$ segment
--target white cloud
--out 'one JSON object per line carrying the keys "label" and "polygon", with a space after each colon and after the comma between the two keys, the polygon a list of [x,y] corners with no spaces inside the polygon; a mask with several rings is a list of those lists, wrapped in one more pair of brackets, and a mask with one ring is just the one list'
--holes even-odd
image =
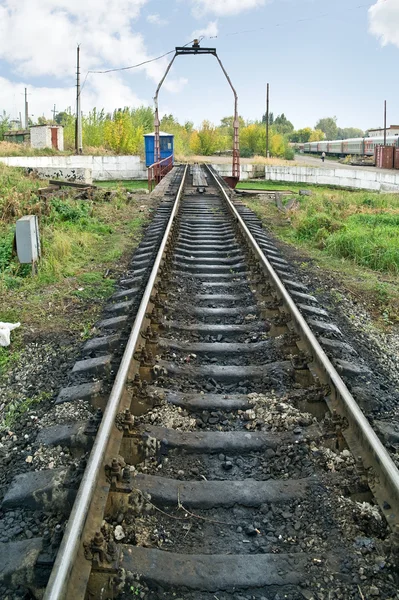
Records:
{"label": "white cloud", "polygon": [[0,0],[0,58],[15,66],[20,74],[26,76],[34,76],[51,75],[62,79],[74,73],[76,43],[82,44],[82,66],[88,69],[106,65],[117,66],[131,62],[134,55],[138,63],[148,57],[142,36],[131,29],[132,20],[138,17],[140,10],[147,0]]}
{"label": "white cloud", "polygon": [[168,24],[169,22],[168,20],[164,19],[158,14],[151,14],[147,16],[147,21],[152,24],[160,26],[164,26]]}
{"label": "white cloud", "polygon": [[171,93],[175,94],[180,92],[187,85],[188,81],[188,79],[184,77],[179,77],[179,79],[166,79],[163,85],[164,88]]}
{"label": "white cloud", "polygon": [[210,13],[220,16],[227,16],[236,15],[244,11],[260,7],[264,5],[267,0],[191,0],[193,5],[193,12],[196,17],[200,17],[205,14]]}
{"label": "white cloud", "polygon": [[380,39],[382,45],[384,46],[390,43],[399,47],[399,5],[398,0],[378,0],[369,10],[369,28],[371,33]]}
{"label": "white cloud", "polygon": [[210,21],[206,27],[205,28],[196,30],[192,32],[191,37],[194,39],[199,39],[203,37],[206,38],[217,37],[218,33],[218,26],[217,21]]}
{"label": "white cloud", "polygon": [[[134,23],[149,0],[0,0],[0,62],[6,63],[13,74],[11,78],[3,80],[3,85],[0,91],[0,108],[14,113],[20,110],[20,93],[27,84],[30,91],[31,112],[36,115],[48,114],[54,101],[60,110],[70,105],[74,108],[74,94],[73,90],[76,68],[76,44],[81,44],[81,71],[83,79],[88,70],[103,70],[109,68],[117,68],[150,60],[152,56],[148,51],[144,38],[137,30]],[[120,73],[90,75],[85,86],[82,96],[82,107],[85,112],[94,106],[103,107],[108,110],[125,105],[136,106],[141,102],[130,89],[128,83],[138,72],[142,72],[155,83],[159,82],[167,66],[169,57],[147,64],[137,69]],[[180,91],[187,80],[170,78],[165,88],[174,93]],[[35,86],[36,77],[41,77],[41,86]],[[10,101],[5,90],[16,99]],[[54,81],[56,87],[52,88],[47,84]],[[42,87],[43,78],[48,86]],[[133,87],[137,91],[137,82]]]}
{"label": "white cloud", "polygon": [[[28,88],[29,113],[35,122],[39,116],[43,115],[50,118],[54,103],[58,111],[66,110],[70,106],[73,113],[75,109],[75,98],[76,90],[74,86],[68,87],[45,87],[33,86],[23,81],[18,84],[0,76],[0,108],[13,118],[18,118],[19,112],[24,116],[23,100],[24,87]],[[87,113],[92,107],[103,108],[108,112],[127,106],[135,107],[149,103],[137,97],[125,83],[115,74],[106,74],[86,84],[82,97],[82,109]]]}

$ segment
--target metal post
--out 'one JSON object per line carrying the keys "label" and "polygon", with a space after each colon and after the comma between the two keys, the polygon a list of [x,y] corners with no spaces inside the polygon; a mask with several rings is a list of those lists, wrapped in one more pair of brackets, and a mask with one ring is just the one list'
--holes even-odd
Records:
{"label": "metal post", "polygon": [[57,113],[56,108],[56,104],[54,104],[54,107],[52,113],[53,111],[53,119],[55,122],[56,111]]}
{"label": "metal post", "polygon": [[269,158],[269,83],[267,83],[267,87],[266,106],[266,158]]}
{"label": "metal post", "polygon": [[21,123],[19,123],[21,131],[23,129],[22,116],[21,112],[19,112],[19,121]]}
{"label": "metal post", "polygon": [[160,124],[158,106],[158,97],[160,89],[164,81],[172,66],[177,55],[176,52],[168,66],[166,71],[157,88],[156,93],[154,97],[155,113],[154,122],[155,131],[154,144],[154,163],[158,162],[161,158],[160,151]]}
{"label": "metal post", "polygon": [[384,146],[386,146],[387,134],[387,103],[385,99],[384,104]]}
{"label": "metal post", "polygon": [[27,96],[28,96],[27,92],[27,88],[25,88],[25,129],[28,130],[29,126],[29,120],[28,107],[28,103]]}
{"label": "metal post", "polygon": [[76,116],[75,139],[75,150],[77,154],[82,154],[82,121],[81,117],[80,94],[80,47],[78,44],[77,49],[77,81],[76,88],[77,86],[76,105]]}

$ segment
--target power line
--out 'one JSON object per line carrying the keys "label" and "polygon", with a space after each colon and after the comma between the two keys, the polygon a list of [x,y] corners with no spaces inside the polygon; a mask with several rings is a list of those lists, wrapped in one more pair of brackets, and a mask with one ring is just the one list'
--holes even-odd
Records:
{"label": "power line", "polygon": [[[327,17],[336,16],[337,13],[330,12],[326,12],[308,17],[297,19],[288,20],[272,24],[268,27],[264,27],[248,30],[240,30],[235,32],[225,33],[220,35],[210,36],[206,39],[215,39],[221,37],[227,37],[239,35],[247,33],[254,33],[268,29],[271,25],[271,27],[279,27],[284,26],[288,24],[292,24],[306,22],[315,20]],[[361,9],[362,8],[370,8],[375,5],[375,1],[373,4],[367,3],[360,4],[353,7],[347,8],[343,11],[339,12],[348,12]],[[380,0],[380,3],[384,3],[389,0]]]}
{"label": "power line", "polygon": [[141,66],[154,62],[163,58],[175,52],[174,48],[173,50],[169,51],[162,55],[155,58],[144,61],[138,64],[133,65],[119,68],[115,68],[104,70],[90,70],[89,69],[88,74],[92,73],[97,74],[103,74],[113,72],[128,70],[140,67]]}
{"label": "power line", "polygon": [[[86,83],[89,74],[104,74],[112,72],[116,72],[134,69],[145,65],[159,60],[175,52],[175,49],[167,52],[157,57],[153,58],[134,65],[124,67],[108,69],[104,70],[91,70],[87,71],[85,78],[80,90],[80,95]],[[184,47],[187,46],[195,40],[191,40],[182,46]],[[203,35],[200,40],[205,39]]]}

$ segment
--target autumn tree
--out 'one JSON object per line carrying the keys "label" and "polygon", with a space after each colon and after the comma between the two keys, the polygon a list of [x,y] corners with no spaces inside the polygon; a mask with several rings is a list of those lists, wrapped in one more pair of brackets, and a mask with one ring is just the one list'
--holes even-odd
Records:
{"label": "autumn tree", "polygon": [[325,133],[320,129],[317,129],[313,130],[309,139],[309,142],[319,141],[323,141],[321,140],[325,139]]}

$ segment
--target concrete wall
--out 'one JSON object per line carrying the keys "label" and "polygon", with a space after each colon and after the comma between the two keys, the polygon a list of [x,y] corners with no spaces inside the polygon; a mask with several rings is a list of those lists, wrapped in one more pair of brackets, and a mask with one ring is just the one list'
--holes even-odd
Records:
{"label": "concrete wall", "polygon": [[37,168],[55,170],[61,173],[64,169],[68,170],[73,169],[88,169],[92,171],[92,180],[147,179],[147,170],[144,163],[139,156],[47,156],[45,157],[0,157],[0,161],[10,166],[21,167],[33,169]]}
{"label": "concrete wall", "polygon": [[306,167],[281,167],[267,166],[265,169],[265,179],[273,181],[282,181],[300,183],[306,183],[324,185],[331,185],[359,189],[387,192],[399,192],[399,172],[392,170],[392,174],[377,170],[355,169],[347,169],[341,168],[329,169]]}
{"label": "concrete wall", "polygon": [[[325,185],[331,185],[356,189],[363,189],[375,191],[390,192],[399,192],[399,171],[392,170],[392,174],[377,170],[334,168],[333,169],[310,167],[270,166],[261,165],[243,164],[241,167],[241,180],[260,178],[272,181],[281,181],[295,183],[303,183]],[[223,176],[231,176],[232,172],[231,165],[221,165],[216,164],[212,166]]]}
{"label": "concrete wall", "polygon": [[52,147],[51,138],[51,131],[49,127],[45,126],[39,127],[30,127],[30,133],[31,147],[39,149],[43,148]]}
{"label": "concrete wall", "polygon": [[34,167],[36,168],[27,167],[26,169],[27,173],[35,173],[40,179],[49,180],[55,180],[59,179],[79,183],[93,184],[92,175],[92,169],[74,168],[64,168],[60,169],[56,168],[52,168]]}

